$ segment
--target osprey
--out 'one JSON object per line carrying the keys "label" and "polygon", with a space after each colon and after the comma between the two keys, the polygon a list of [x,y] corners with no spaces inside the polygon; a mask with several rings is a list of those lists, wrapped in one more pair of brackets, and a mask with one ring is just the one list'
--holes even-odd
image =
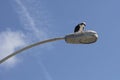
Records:
{"label": "osprey", "polygon": [[83,32],[84,28],[86,25],[86,24],[87,23],[83,22],[79,24],[75,27],[74,32],[74,33],[78,32],[82,33],[80,32]]}

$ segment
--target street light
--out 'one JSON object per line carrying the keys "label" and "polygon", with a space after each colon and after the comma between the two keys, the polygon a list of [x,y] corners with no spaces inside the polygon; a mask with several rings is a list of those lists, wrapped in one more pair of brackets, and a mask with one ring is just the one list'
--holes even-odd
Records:
{"label": "street light", "polygon": [[66,43],[75,44],[88,44],[96,42],[98,38],[98,34],[94,31],[92,30],[88,30],[86,31],[85,31],[81,33],[79,32],[67,35],[65,37],[61,37],[55,38],[50,39],[38,42],[32,44],[18,50],[10,54],[4,58],[0,60],[0,64],[4,62],[10,58],[23,51],[31,48],[39,45],[42,44],[55,41],[60,40],[65,40]]}
{"label": "street light", "polygon": [[98,38],[98,36],[97,32],[96,32],[92,30],[89,30],[85,31],[81,33],[79,32],[71,34],[65,36],[65,40],[67,43],[76,44],[90,44],[96,42]]}

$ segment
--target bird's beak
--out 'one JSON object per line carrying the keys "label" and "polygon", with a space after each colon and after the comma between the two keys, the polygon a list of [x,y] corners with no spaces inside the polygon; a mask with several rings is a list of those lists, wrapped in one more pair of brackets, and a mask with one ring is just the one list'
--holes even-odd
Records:
{"label": "bird's beak", "polygon": [[86,26],[86,22],[83,22],[84,26]]}

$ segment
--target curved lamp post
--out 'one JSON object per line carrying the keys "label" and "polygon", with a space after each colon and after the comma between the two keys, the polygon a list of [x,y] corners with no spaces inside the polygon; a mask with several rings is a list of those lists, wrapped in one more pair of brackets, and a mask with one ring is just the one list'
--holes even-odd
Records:
{"label": "curved lamp post", "polygon": [[14,52],[10,54],[4,58],[0,60],[0,64],[4,62],[13,56],[14,56],[19,53],[23,51],[31,48],[39,45],[42,44],[55,41],[60,40],[65,40],[66,43],[77,44],[88,44],[96,42],[98,38],[98,34],[94,31],[90,30],[86,30],[88,31],[85,31],[81,33],[77,32],[79,33],[75,33],[67,35],[64,37],[62,37],[54,38],[42,41],[34,43],[25,47]]}

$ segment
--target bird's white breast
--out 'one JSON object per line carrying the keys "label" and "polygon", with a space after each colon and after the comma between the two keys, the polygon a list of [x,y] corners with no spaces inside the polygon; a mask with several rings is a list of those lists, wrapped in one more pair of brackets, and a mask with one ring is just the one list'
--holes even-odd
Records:
{"label": "bird's white breast", "polygon": [[79,31],[80,32],[82,32],[84,27],[84,25],[81,25]]}

